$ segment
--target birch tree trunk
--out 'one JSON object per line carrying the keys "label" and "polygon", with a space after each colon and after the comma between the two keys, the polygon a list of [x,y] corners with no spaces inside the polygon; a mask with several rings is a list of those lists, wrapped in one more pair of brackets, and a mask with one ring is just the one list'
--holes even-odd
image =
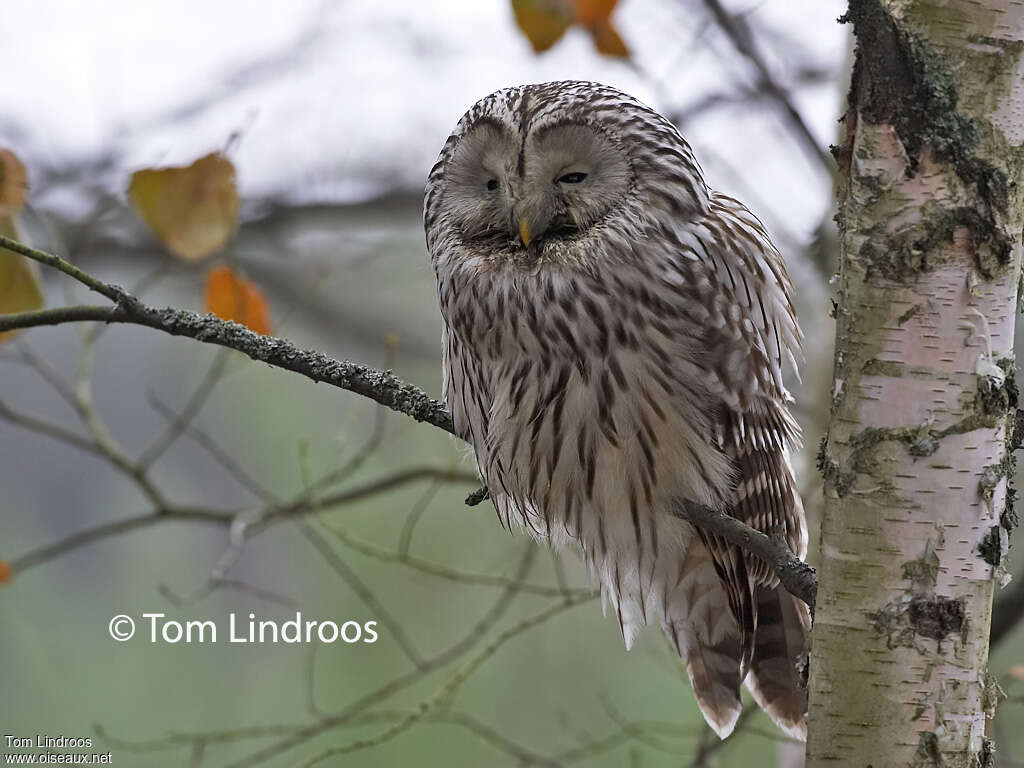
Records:
{"label": "birch tree trunk", "polygon": [[841,243],[832,421],[818,458],[827,483],[811,666],[808,767],[989,766],[993,747],[985,736],[986,715],[995,707],[998,690],[986,672],[992,593],[1002,577],[1008,534],[1016,522],[1007,488],[1013,467],[1011,445],[1016,407],[1013,354],[1024,198],[1024,3],[1012,0],[851,0],[847,17],[858,40],[843,145],[835,151],[842,175],[838,215]]}

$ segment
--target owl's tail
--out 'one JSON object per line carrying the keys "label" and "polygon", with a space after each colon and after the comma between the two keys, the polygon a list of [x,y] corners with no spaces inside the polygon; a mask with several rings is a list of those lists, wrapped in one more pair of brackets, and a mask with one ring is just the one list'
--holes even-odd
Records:
{"label": "owl's tail", "polygon": [[780,584],[774,588],[760,587],[757,592],[758,615],[753,659],[745,682],[755,700],[780,728],[792,737],[805,741],[807,703],[806,674],[811,622],[807,605],[787,592]]}
{"label": "owl's tail", "polygon": [[698,537],[694,536],[682,556],[674,586],[671,576],[666,580],[663,598],[663,629],[684,662],[699,706],[709,726],[723,739],[731,733],[742,708],[740,696],[743,647],[740,628],[728,604],[724,588],[709,552]]}
{"label": "owl's tail", "polygon": [[[742,710],[740,691],[744,678],[743,637],[710,554],[698,538],[693,537],[680,563],[675,579],[667,579],[662,597],[664,630],[684,662],[699,706],[708,724],[723,739],[731,733]],[[807,606],[778,586],[774,588],[762,587],[757,590],[757,616],[753,654],[745,679],[748,688],[758,703],[783,731],[796,738],[805,738],[806,689],[802,674],[809,645],[810,621]]]}

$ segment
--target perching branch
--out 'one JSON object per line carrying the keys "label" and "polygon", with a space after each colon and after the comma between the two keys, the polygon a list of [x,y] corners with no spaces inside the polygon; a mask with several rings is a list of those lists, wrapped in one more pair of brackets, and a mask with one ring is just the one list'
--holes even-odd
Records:
{"label": "perching branch", "polygon": [[0,246],[63,272],[114,302],[112,307],[92,306],[68,307],[0,316],[0,332],[40,326],[85,321],[142,325],[176,336],[182,336],[240,351],[255,360],[302,375],[314,381],[325,383],[365,396],[391,409],[449,432],[453,431],[451,419],[444,405],[414,386],[407,384],[388,372],[345,361],[334,360],[321,353],[302,349],[283,339],[257,334],[236,323],[192,312],[170,308],[158,309],[148,306],[118,286],[104,283],[59,257],[30,247],[0,235]]}
{"label": "perching branch", "polygon": [[813,612],[818,584],[815,569],[792,554],[782,536],[770,537],[723,512],[697,504],[685,503],[677,515],[706,531],[716,534],[736,546],[761,558],[770,566],[786,590],[807,604]]}
{"label": "perching branch", "polygon": [[[0,235],[0,246],[61,271],[114,302],[113,307],[93,306],[68,307],[0,316],[0,332],[33,327],[83,321],[135,324],[243,352],[252,359],[367,397],[390,409],[454,434],[451,417],[443,403],[430,397],[420,389],[404,382],[388,372],[346,361],[335,360],[315,351],[300,349],[287,340],[258,334],[238,324],[208,315],[170,308],[158,309],[149,306],[119,287],[101,281],[58,256],[38,250]],[[775,572],[786,589],[813,608],[817,582],[814,569],[796,558],[781,539],[777,541],[722,512],[688,503],[679,516],[762,558]],[[466,500],[470,505],[486,498],[486,489],[482,489]]]}

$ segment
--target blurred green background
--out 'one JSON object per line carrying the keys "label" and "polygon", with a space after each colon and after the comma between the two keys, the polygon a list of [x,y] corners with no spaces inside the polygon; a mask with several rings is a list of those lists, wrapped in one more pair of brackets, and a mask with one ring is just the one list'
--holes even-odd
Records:
{"label": "blurred green background", "polygon": [[[489,504],[465,507],[472,467],[464,447],[446,435],[345,393],[200,344],[133,327],[110,327],[89,345],[81,327],[32,329],[0,350],[0,559],[16,565],[11,582],[0,588],[0,734],[89,737],[120,766],[269,765],[418,766],[582,765],[587,766],[800,766],[800,753],[758,712],[724,746],[709,738],[679,663],[656,628],[647,629],[627,655],[616,625],[592,598],[526,628],[521,624],[591,586],[575,552],[555,554],[501,528]],[[797,11],[789,2],[724,5],[754,35],[754,58],[723,31],[711,3],[695,0],[622,0],[611,17],[630,57],[602,56],[589,29],[573,24],[548,53],[536,54],[506,0],[437,3],[153,4],[41,2],[5,10],[9,44],[0,53],[5,71],[31,58],[34,66],[17,83],[7,79],[0,145],[15,151],[29,170],[29,204],[18,221],[23,238],[66,256],[103,279],[138,289],[149,303],[200,310],[205,275],[212,264],[229,263],[265,291],[277,334],[338,358],[387,367],[436,396],[440,391],[439,321],[419,217],[421,183],[453,124],[474,100],[509,83],[583,76],[620,86],[672,116],[692,143],[712,186],[748,201],[780,244],[796,284],[808,359],[796,409],[807,443],[798,468],[813,527],[821,497],[813,456],[826,418],[832,330],[827,311],[834,248],[829,177],[802,133],[765,89],[764,71],[781,83],[818,147],[833,142],[846,76],[847,31],[834,24],[839,1]],[[165,519],[45,554],[56,542],[153,509],[137,483],[107,459],[19,422],[31,417],[86,436],[89,432],[57,387],[89,382],[95,413],[126,455],[135,459],[168,427],[162,406],[179,413],[208,384],[211,367],[220,372],[187,429],[151,467],[151,480],[174,505],[254,516],[267,504],[247,484],[288,501],[319,478],[343,471],[322,494],[351,492],[414,469],[424,476],[309,515],[278,521],[234,547],[227,525]],[[229,249],[196,265],[169,257],[129,207],[124,190],[134,169],[190,161],[213,150],[224,150],[238,169],[243,224]],[[224,641],[229,613],[285,621],[298,610],[308,619],[378,621],[376,644],[230,644]],[[1005,766],[1024,748],[1019,724],[1024,685],[1007,672],[1024,661],[1024,633],[1017,629],[995,647],[991,667],[1011,696],[993,725]],[[143,612],[218,622],[219,644],[150,644]],[[48,306],[93,300],[53,273],[42,274]],[[260,751],[348,711],[351,718],[258,763]],[[108,637],[108,621],[118,613],[136,618],[140,634],[121,644]],[[525,562],[532,593],[510,592],[505,584]],[[429,712],[405,730],[402,724],[426,701]]]}

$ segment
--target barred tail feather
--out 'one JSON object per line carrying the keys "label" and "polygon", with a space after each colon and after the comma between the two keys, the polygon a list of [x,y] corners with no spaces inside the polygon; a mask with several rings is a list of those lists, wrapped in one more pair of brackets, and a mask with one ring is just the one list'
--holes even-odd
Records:
{"label": "barred tail feather", "polygon": [[698,537],[693,537],[673,577],[666,581],[663,599],[664,613],[663,629],[684,661],[699,706],[709,726],[723,739],[731,733],[742,709],[740,690],[743,677],[743,649],[742,634],[733,613],[727,607],[728,599],[709,552]]}
{"label": "barred tail feather", "polygon": [[681,655],[684,659],[687,671],[697,702],[708,725],[723,739],[731,735],[742,709],[740,694],[740,643],[737,637],[727,638],[715,644],[704,643],[694,633],[683,631],[681,635]]}
{"label": "barred tail feather", "polygon": [[740,636],[741,658],[741,676],[747,674],[754,651],[754,634],[757,623],[757,603],[754,598],[752,579],[748,572],[748,559],[740,549],[731,545],[719,536],[699,530],[701,540],[710,553],[715,568],[728,599],[729,608],[736,619]]}
{"label": "barred tail feather", "polygon": [[758,617],[754,653],[746,684],[757,703],[785,733],[801,740],[806,740],[807,691],[803,673],[809,648],[811,622],[807,605],[791,595],[781,586],[773,588],[761,587],[757,592]]}

